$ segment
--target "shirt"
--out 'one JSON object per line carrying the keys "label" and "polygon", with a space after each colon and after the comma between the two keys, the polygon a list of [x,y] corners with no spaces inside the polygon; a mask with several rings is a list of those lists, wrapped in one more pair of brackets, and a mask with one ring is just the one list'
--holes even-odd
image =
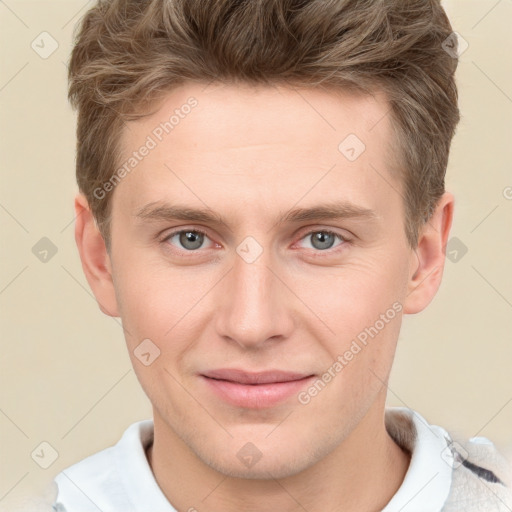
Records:
{"label": "shirt", "polygon": [[[449,434],[439,426],[430,425],[421,415],[409,409],[396,407],[386,409],[386,428],[391,437],[405,450],[411,453],[410,465],[401,486],[382,512],[443,512],[457,509],[461,499],[457,493],[476,484],[479,479],[488,483],[487,487],[498,486],[490,493],[477,488],[474,500],[493,500],[504,488],[507,492],[500,499],[508,508],[470,508],[467,494],[462,493],[465,510],[482,510],[489,511],[510,510],[506,504],[510,492],[501,480],[491,471],[466,461],[460,452],[465,450],[461,445],[454,443]],[[147,460],[145,450],[153,441],[153,421],[149,419],[133,423],[126,430],[117,444],[92,455],[60,472],[54,480],[59,490],[53,508],[57,512],[176,512],[158,485]],[[479,470],[485,472],[478,475]]]}

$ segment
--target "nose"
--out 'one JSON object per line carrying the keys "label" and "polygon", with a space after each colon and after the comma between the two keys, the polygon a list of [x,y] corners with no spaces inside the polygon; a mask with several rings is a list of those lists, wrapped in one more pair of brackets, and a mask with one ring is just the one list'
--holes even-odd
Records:
{"label": "nose", "polygon": [[267,251],[263,251],[257,260],[252,263],[235,254],[233,267],[223,281],[223,287],[219,289],[218,304],[216,308],[216,326],[217,332],[222,338],[227,339],[247,349],[258,349],[269,343],[288,338],[294,328],[293,301],[293,293],[288,289],[285,276],[279,276],[279,271],[276,265],[272,265],[271,256]]}

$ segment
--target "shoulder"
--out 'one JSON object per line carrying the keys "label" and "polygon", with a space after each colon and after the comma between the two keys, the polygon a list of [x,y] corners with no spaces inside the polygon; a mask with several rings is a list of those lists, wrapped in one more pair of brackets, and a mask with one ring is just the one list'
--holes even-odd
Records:
{"label": "shoulder", "polygon": [[109,447],[86,458],[61,471],[55,478],[55,482],[58,488],[58,492],[54,506],[57,511],[73,512],[78,511],[95,510],[95,506],[100,510],[109,510],[104,502],[107,496],[114,494],[121,496],[123,492],[121,484],[116,455],[116,447]]}
{"label": "shoulder", "polygon": [[436,475],[433,481],[444,482],[443,490],[444,494],[442,512],[459,512],[463,510],[467,512],[510,512],[512,508],[512,469],[509,461],[501,455],[493,443],[485,438],[464,439],[457,437],[438,426],[431,425],[415,411],[404,408],[391,408],[386,411],[386,427],[389,434],[402,448],[412,454],[411,465],[405,482],[420,481],[426,473]]}
{"label": "shoulder", "polygon": [[91,455],[61,471],[55,478],[55,482],[58,488],[58,492],[54,506],[55,511],[78,512],[100,509],[106,512],[117,510],[131,511],[132,507],[127,492],[126,473],[137,473],[145,461],[144,445],[152,434],[152,420],[144,420],[132,424],[127,428],[119,441],[114,445]]}
{"label": "shoulder", "polygon": [[47,484],[43,484],[43,488],[33,489],[27,493],[9,500],[7,505],[2,499],[2,504],[5,508],[0,507],[0,510],[11,512],[55,512],[53,505],[55,501],[57,493],[57,484],[53,481]]}
{"label": "shoulder", "polygon": [[462,509],[476,511],[509,512],[512,508],[512,471],[510,463],[497,449],[492,442],[484,438],[473,438],[468,440],[458,439],[451,442],[449,446],[453,456],[453,472],[451,492],[442,512],[454,512]]}

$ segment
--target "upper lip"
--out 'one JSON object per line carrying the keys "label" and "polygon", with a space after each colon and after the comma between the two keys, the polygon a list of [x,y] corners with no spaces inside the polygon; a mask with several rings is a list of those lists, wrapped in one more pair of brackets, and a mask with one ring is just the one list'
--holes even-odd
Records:
{"label": "upper lip", "polygon": [[274,370],[259,372],[250,372],[238,369],[216,369],[201,374],[206,377],[221,380],[225,380],[245,384],[263,384],[285,382],[293,381],[303,379],[312,375],[310,374],[291,372],[278,370]]}

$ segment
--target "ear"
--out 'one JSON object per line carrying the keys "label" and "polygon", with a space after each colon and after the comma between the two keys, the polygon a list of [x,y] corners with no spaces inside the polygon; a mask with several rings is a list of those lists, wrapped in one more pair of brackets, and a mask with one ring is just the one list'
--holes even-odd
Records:
{"label": "ear", "polygon": [[439,288],[442,278],[445,260],[445,249],[452,223],[454,206],[454,196],[446,191],[439,200],[435,210],[430,219],[423,227],[419,236],[418,246],[411,255],[410,271],[407,295],[404,302],[404,313],[410,315],[424,310],[433,299]]}
{"label": "ear", "polygon": [[95,296],[101,311],[107,315],[115,317],[119,317],[118,308],[112,276],[112,269],[110,257],[107,251],[104,240],[97,226],[94,218],[84,194],[78,194],[75,199],[75,211],[76,215],[75,232],[75,238],[81,260],[83,270],[90,286]]}

